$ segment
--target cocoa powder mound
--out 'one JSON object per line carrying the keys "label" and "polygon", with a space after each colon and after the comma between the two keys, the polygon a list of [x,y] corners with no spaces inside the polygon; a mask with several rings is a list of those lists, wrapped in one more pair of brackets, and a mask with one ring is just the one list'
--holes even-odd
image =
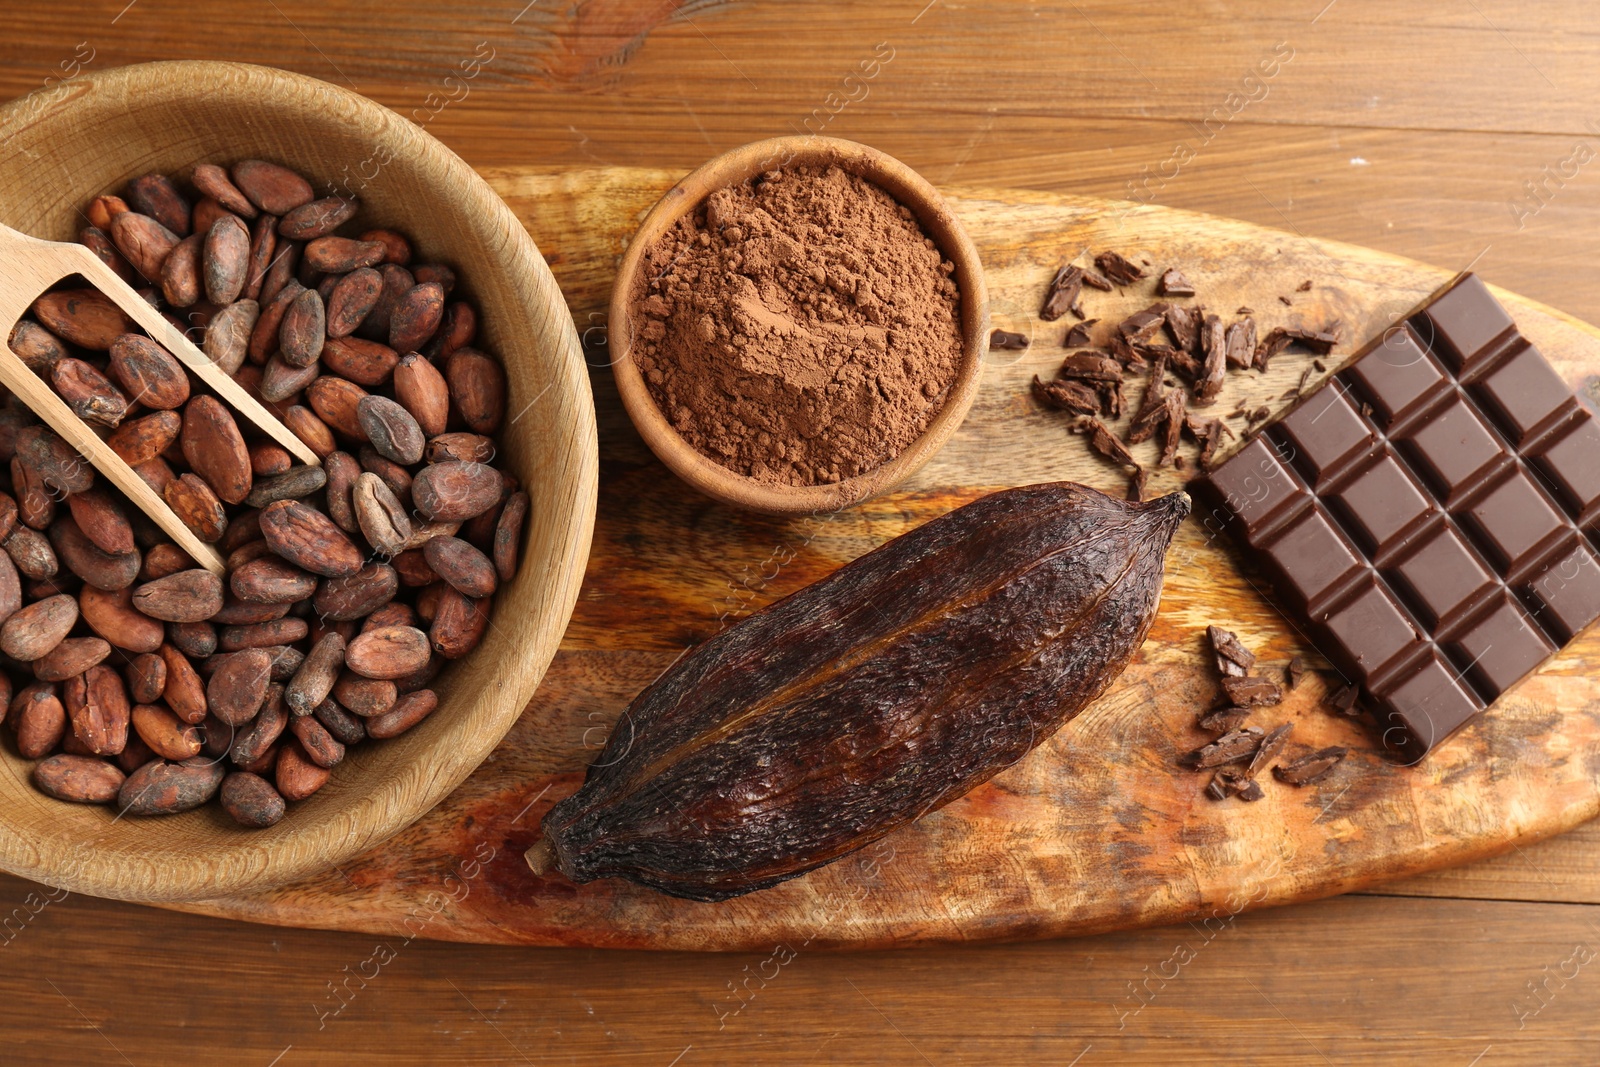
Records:
{"label": "cocoa powder mound", "polygon": [[649,248],[630,303],[635,331],[632,355],[656,403],[676,430],[703,455],[763,483],[801,486],[832,483],[868,472],[902,452],[926,429],[946,401],[961,359],[960,297],[948,263],[911,212],[876,184],[838,168],[793,166],[715,192]]}

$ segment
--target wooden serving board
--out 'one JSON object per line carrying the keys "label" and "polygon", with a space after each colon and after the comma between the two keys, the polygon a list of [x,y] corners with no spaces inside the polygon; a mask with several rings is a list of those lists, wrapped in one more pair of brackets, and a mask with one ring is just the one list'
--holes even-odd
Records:
{"label": "wooden serving board", "polygon": [[[637,948],[750,950],[1057,936],[1184,920],[1220,922],[1237,910],[1321,897],[1492,854],[1566,830],[1600,812],[1600,631],[1589,633],[1414,769],[1386,762],[1361,727],[1322,708],[1323,678],[1315,674],[1257,722],[1296,721],[1290,755],[1334,742],[1354,750],[1330,779],[1300,790],[1267,779],[1262,802],[1211,802],[1201,793],[1209,777],[1180,770],[1175,757],[1208,739],[1192,723],[1220,697],[1202,634],[1212,621],[1231,627],[1270,665],[1298,653],[1325,667],[1262,593],[1263,578],[1239,552],[1187,522],[1172,550],[1161,611],[1143,651],[1105,697],[1025,759],[971,794],[859,855],[776,888],[717,905],[680,901],[617,881],[574,886],[557,874],[535,878],[521,859],[545,810],[574,789],[622,707],[677,656],[733,619],[818,579],[866,550],[997,487],[1068,478],[1122,493],[1126,478],[1029,398],[1030,377],[1053,373],[1066,325],[1035,318],[1045,284],[1060,262],[1111,247],[1157,268],[1180,265],[1215,312],[1254,307],[1259,325],[1339,323],[1345,341],[1326,362],[1330,372],[1364,339],[1388,325],[1454,273],[1377,252],[1177,210],[1009,191],[947,191],[986,262],[995,325],[1034,335],[1028,351],[993,353],[978,401],[956,438],[906,487],[845,513],[789,521],[739,514],[694,495],[651,457],[622,413],[600,345],[592,347],[602,466],[599,517],[584,589],[559,653],[525,715],[481,769],[420,823],[343,868],[269,893],[183,905],[187,910],[264,922],[468,941]],[[612,269],[641,215],[679,175],[609,167],[585,172],[494,171],[486,175],[536,236],[589,342],[601,342]],[[1591,403],[1600,392],[1600,331],[1536,303],[1501,293],[1522,329]],[[1311,357],[1286,353],[1265,374],[1231,373],[1215,414],[1259,404],[1282,410]],[[1107,325],[1154,299],[1148,282],[1119,294],[1085,291],[1084,309]],[[1151,492],[1180,487],[1170,468],[1153,474]]]}

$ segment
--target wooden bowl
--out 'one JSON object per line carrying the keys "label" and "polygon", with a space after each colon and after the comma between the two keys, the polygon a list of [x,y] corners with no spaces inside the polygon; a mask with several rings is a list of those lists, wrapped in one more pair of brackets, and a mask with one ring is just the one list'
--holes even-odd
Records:
{"label": "wooden bowl", "polygon": [[200,162],[228,164],[251,156],[284,163],[324,189],[340,182],[363,199],[362,222],[404,230],[414,239],[419,259],[452,263],[481,315],[480,345],[502,357],[509,379],[508,425],[502,433],[501,456],[533,498],[519,575],[498,593],[490,632],[475,653],[448,668],[436,686],[442,704],[425,722],[397,739],[354,746],[325,787],[268,830],[242,830],[215,804],[176,817],[120,819],[111,808],[72,805],[45,797],[28,782],[32,763],[17,756],[8,731],[0,759],[0,868],[76,892],[134,900],[176,901],[267,889],[339,863],[389,838],[428,811],[485,758],[520,715],[552,657],[576,600],[590,542],[597,495],[597,441],[591,391],[571,315],[540,253],[511,211],[465,163],[418,127],[361,96],[310,78],[244,64],[173,62],[141,65],[78,78],[0,108],[0,222],[44,239],[74,240],[88,200],[147,172],[180,173]]}
{"label": "wooden bowl", "polygon": [[[856,142],[824,137],[782,137],[748,144],[712,159],[671,188],[648,213],[622,259],[610,302],[609,329],[613,372],[623,404],[645,442],[670,470],[703,494],[739,508],[778,516],[839,511],[892,488],[920,469],[958,429],[976,397],[989,335],[989,313],[983,270],[975,247],[939,193],[915,171],[888,155]],[[711,193],[787,164],[836,165],[872,181],[913,211],[923,228],[953,265],[961,300],[962,357],[946,403],[924,432],[901,453],[866,473],[831,484],[798,487],[766,484],[729,469],[695,449],[672,427],[655,402],[631,356],[630,296],[646,251],[680,219],[697,208]]]}

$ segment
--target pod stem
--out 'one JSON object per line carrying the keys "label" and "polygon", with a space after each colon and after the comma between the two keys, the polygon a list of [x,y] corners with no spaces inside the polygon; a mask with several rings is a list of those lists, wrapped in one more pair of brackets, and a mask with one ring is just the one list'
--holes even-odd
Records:
{"label": "pod stem", "polygon": [[556,859],[553,846],[547,837],[541,837],[539,841],[525,852],[524,857],[528,865],[535,875],[542,876],[546,874],[556,866]]}

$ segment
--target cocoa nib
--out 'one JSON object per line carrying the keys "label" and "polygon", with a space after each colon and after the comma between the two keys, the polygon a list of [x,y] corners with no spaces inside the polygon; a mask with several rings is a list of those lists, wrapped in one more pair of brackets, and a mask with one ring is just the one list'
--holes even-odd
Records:
{"label": "cocoa nib", "polygon": [[1196,289],[1177,268],[1168,268],[1161,276],[1158,282],[1158,293],[1165,296],[1184,297],[1192,297],[1196,295]]}
{"label": "cocoa nib", "polygon": [[1054,321],[1070,310],[1081,318],[1082,314],[1078,307],[1078,301],[1085,278],[1083,268],[1067,264],[1060,268],[1049,284],[1039,317],[1045,321]]}
{"label": "cocoa nib", "polygon": [[1316,751],[1293,761],[1273,767],[1274,776],[1279,780],[1288,784],[1298,786],[1313,784],[1327,776],[1345,757],[1348,750],[1342,746],[1331,746]]}
{"label": "cocoa nib", "polygon": [[1229,699],[1239,706],[1268,706],[1280,703],[1282,698],[1282,689],[1277,683],[1267,678],[1256,676],[1244,676],[1242,677],[1223,677],[1222,682],[1223,688]]}
{"label": "cocoa nib", "polygon": [[1208,625],[1207,635],[1212,647],[1219,672],[1224,676],[1237,677],[1245,677],[1256,662],[1256,657],[1239,640],[1235,634],[1215,625]]}
{"label": "cocoa nib", "polygon": [[991,332],[990,343],[991,350],[1023,350],[1029,346],[1029,338],[1024,334],[1000,329],[996,329]]}
{"label": "cocoa nib", "polygon": [[1063,347],[1072,348],[1090,345],[1090,327],[1097,323],[1100,319],[1087,319],[1070,327],[1063,341]]}
{"label": "cocoa nib", "polygon": [[1085,415],[1099,414],[1101,408],[1101,398],[1094,388],[1081,382],[1056,380],[1045,382],[1035,375],[1032,386],[1034,397],[1044,406],[1059,410],[1066,410]]}
{"label": "cocoa nib", "polygon": [[1180,764],[1198,769],[1207,769],[1247,759],[1254,754],[1264,734],[1260,727],[1243,727],[1224,734],[1211,743],[1179,757]]}
{"label": "cocoa nib", "polygon": [[1144,271],[1117,252],[1108,250],[1096,256],[1095,265],[1106,277],[1118,285],[1127,285],[1145,277]]}

